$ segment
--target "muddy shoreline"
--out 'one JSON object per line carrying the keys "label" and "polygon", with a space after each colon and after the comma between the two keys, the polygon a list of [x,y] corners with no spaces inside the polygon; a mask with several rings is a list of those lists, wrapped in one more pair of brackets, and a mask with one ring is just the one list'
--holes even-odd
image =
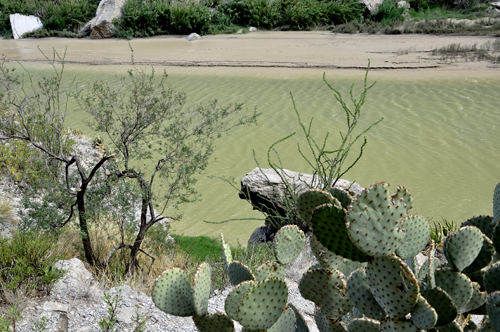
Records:
{"label": "muddy shoreline", "polygon": [[466,62],[460,59],[455,61],[443,60],[441,56],[433,55],[431,50],[454,44],[479,46],[490,41],[495,41],[495,37],[475,36],[397,35],[337,34],[324,31],[294,32],[260,31],[254,33],[230,35],[214,35],[204,36],[201,40],[189,42],[182,36],[161,36],[144,39],[134,39],[130,41],[116,39],[102,40],[50,38],[40,39],[0,40],[0,51],[10,60],[23,62],[41,63],[46,62],[38,47],[48,55],[52,54],[52,47],[62,54],[67,47],[66,63],[75,65],[110,66],[131,65],[130,47],[133,47],[135,64],[177,68],[183,67],[218,68],[246,68],[257,73],[273,69],[290,69],[315,70],[333,69],[341,71],[365,70],[369,59],[371,69],[383,76],[398,73],[411,73],[414,78],[434,78],[446,75],[466,77],[497,77],[500,73],[500,65],[487,62]]}

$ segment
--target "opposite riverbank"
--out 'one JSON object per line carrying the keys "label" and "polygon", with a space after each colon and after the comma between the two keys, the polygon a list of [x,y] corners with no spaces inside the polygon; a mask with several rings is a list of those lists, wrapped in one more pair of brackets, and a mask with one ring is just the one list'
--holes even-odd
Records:
{"label": "opposite riverbank", "polygon": [[[316,76],[326,69],[337,69],[340,76],[344,70],[347,75],[353,70],[365,70],[369,59],[371,64],[373,78],[384,76],[407,79],[418,79],[441,78],[445,75],[451,77],[497,77],[500,65],[489,61],[470,61],[457,52],[456,57],[448,57],[435,51],[452,45],[471,46],[475,45],[479,49],[482,45],[495,43],[496,38],[483,36],[419,35],[402,35],[334,34],[324,31],[297,32],[259,31],[246,34],[204,36],[201,40],[189,42],[182,36],[162,36],[145,39],[135,39],[130,41],[136,63],[168,68],[167,72],[180,71],[187,67],[198,67],[198,71],[223,71],[229,67],[228,74],[236,75],[241,71],[244,75],[259,76],[275,68],[304,69]],[[0,40],[0,50],[10,60],[25,62],[45,62],[45,57],[38,51],[37,46],[47,54],[54,48],[60,51],[67,47],[66,64],[74,64],[104,66],[131,65],[129,43],[118,39],[106,40],[44,38],[42,39]]]}

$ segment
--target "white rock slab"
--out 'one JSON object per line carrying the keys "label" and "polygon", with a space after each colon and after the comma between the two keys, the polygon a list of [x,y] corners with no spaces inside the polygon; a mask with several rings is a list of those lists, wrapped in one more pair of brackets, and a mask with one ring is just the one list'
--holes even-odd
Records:
{"label": "white rock slab", "polygon": [[42,28],[43,24],[38,17],[32,15],[28,16],[15,13],[9,16],[12,30],[13,32],[14,39],[20,39],[26,33],[34,31]]}

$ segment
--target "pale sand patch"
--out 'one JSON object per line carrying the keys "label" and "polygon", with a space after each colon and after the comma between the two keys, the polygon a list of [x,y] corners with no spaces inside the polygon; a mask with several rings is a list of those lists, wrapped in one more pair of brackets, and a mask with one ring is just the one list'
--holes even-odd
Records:
{"label": "pale sand patch", "polygon": [[[366,68],[369,58],[372,70],[371,78],[413,79],[472,78],[500,78],[500,66],[485,62],[465,62],[461,61],[452,63],[442,61],[440,56],[431,56],[431,50],[455,43],[465,45],[481,45],[489,41],[494,41],[494,37],[468,36],[399,35],[334,34],[326,31],[300,32],[288,32],[260,31],[246,34],[205,36],[199,41],[188,42],[183,36],[162,36],[144,39],[135,39],[129,42],[134,50],[135,61],[140,64],[151,64],[169,67],[168,72],[192,72],[196,67],[196,74],[211,73],[226,75],[289,77],[317,76],[320,72],[333,69],[338,76],[350,76]],[[0,52],[10,59],[25,62],[37,62],[45,60],[37,49],[37,44],[47,54],[51,54],[52,46],[61,53],[67,45],[68,50],[66,62],[76,64],[106,66],[130,64],[130,52],[128,41],[115,39],[103,40],[46,38],[42,39],[0,40]]]}

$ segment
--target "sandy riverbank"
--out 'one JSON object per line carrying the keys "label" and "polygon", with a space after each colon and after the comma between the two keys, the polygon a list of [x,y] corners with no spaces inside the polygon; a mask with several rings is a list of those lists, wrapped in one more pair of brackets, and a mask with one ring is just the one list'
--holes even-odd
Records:
{"label": "sandy riverbank", "polygon": [[[244,75],[260,75],[271,68],[300,68],[315,74],[318,70],[337,69],[339,73],[365,69],[369,58],[371,63],[373,77],[389,77],[405,79],[422,79],[464,77],[469,78],[500,77],[500,65],[495,65],[485,61],[479,62],[445,62],[438,56],[431,55],[431,50],[455,43],[463,45],[480,45],[495,39],[491,37],[467,36],[399,35],[334,34],[326,31],[302,32],[258,32],[245,34],[204,36],[201,40],[189,42],[182,36],[163,36],[145,39],[135,39],[129,42],[134,50],[134,56],[137,63],[176,68],[195,67],[205,68],[209,72],[215,70],[231,74],[238,73],[238,68],[245,72]],[[130,50],[127,41],[114,39],[105,40],[47,38],[43,39],[0,40],[0,51],[10,59],[25,62],[46,61],[37,49],[38,44],[45,53],[50,53],[52,47],[62,52],[67,45],[68,53],[65,60],[69,63],[108,66],[130,64]]]}

